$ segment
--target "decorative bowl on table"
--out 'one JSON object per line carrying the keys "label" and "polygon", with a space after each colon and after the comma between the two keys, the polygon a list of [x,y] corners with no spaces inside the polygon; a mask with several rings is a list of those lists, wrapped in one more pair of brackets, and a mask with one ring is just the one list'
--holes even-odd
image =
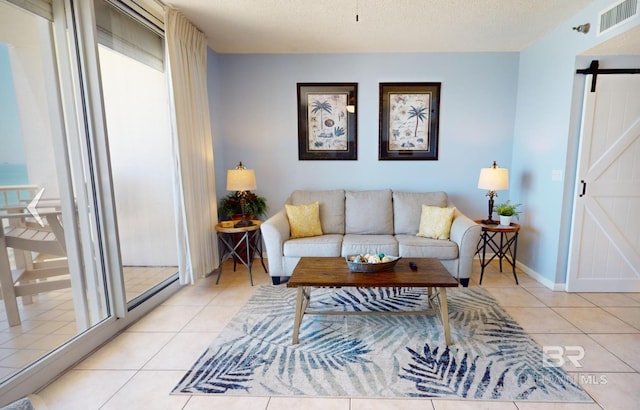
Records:
{"label": "decorative bowl on table", "polygon": [[346,261],[351,272],[365,272],[363,273],[374,272],[389,271],[393,269],[396,264],[401,257],[396,256],[377,254],[379,255],[372,255],[367,254],[363,255],[350,255],[346,257]]}

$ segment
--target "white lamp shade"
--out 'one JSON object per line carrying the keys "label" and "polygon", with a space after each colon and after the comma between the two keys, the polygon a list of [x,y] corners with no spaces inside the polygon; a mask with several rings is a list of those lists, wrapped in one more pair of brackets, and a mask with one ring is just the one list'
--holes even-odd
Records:
{"label": "white lamp shade", "polygon": [[478,182],[478,189],[484,189],[493,191],[500,190],[504,190],[508,189],[509,185],[509,180],[508,169],[504,168],[492,168],[482,168],[480,174]]}
{"label": "white lamp shade", "polygon": [[250,169],[234,169],[227,171],[227,191],[246,191],[255,190],[257,187],[256,181],[255,174],[254,170]]}

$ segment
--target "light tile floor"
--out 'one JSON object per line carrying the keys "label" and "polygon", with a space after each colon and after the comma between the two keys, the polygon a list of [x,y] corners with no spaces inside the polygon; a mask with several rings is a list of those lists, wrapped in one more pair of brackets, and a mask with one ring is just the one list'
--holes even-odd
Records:
{"label": "light tile floor", "polygon": [[[485,273],[482,286],[492,293],[500,303],[540,344],[584,347],[585,355],[578,368],[569,361],[563,366],[596,402],[591,404],[567,403],[454,401],[446,400],[337,398],[244,397],[172,396],[169,392],[214,338],[254,292],[255,286],[250,288],[244,267],[233,273],[230,267],[225,265],[220,284],[215,286],[215,276],[200,280],[196,286],[186,287],[117,337],[32,397],[37,409],[209,409],[213,408],[250,410],[311,409],[333,410],[432,409],[516,409],[525,410],[548,409],[580,410],[603,409],[637,409],[640,402],[640,293],[594,294],[554,292],[519,271],[520,286],[515,284],[511,272],[500,273],[497,266],[490,266]],[[254,283],[258,285],[270,283],[270,278],[259,268],[254,271]],[[470,286],[478,286],[479,266],[477,261]]]}
{"label": "light tile floor", "polygon": [[[49,291],[33,296],[31,304],[24,304],[22,298],[18,298],[18,305],[20,313],[21,324],[17,326],[9,326],[6,316],[4,303],[0,299],[0,379],[4,379],[56,348],[60,346],[77,334],[71,288]],[[130,301],[175,273],[178,267],[124,267],[124,278],[127,300]]]}

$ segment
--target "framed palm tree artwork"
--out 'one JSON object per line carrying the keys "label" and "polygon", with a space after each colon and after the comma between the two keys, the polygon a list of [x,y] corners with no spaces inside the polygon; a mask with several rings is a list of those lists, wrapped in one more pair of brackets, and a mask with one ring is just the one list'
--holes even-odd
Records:
{"label": "framed palm tree artwork", "polygon": [[379,160],[438,160],[439,108],[441,83],[379,83],[380,99],[379,126]]}
{"label": "framed palm tree artwork", "polygon": [[357,83],[297,83],[298,116],[298,138],[299,160],[357,160]]}

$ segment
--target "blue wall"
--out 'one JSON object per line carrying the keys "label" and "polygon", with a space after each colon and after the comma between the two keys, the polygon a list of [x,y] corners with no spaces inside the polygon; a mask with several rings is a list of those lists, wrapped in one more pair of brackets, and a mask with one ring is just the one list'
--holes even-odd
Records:
{"label": "blue wall", "polygon": [[[518,53],[358,54],[316,55],[219,55],[209,51],[209,85],[210,105],[220,108],[212,111],[212,122],[214,129],[217,194],[219,198],[227,194],[225,187],[226,170],[235,166],[239,160],[256,171],[258,186],[257,193],[266,197],[272,214],[280,208],[293,189],[328,189],[341,188],[357,190],[388,188],[412,191],[445,190],[462,211],[474,218],[486,218],[487,199],[484,192],[476,187],[480,168],[490,166],[494,159],[503,167],[509,167],[511,161],[518,69]],[[439,161],[378,161],[379,82],[441,82]],[[298,154],[296,86],[297,82],[358,82],[358,161],[298,161]]]}

